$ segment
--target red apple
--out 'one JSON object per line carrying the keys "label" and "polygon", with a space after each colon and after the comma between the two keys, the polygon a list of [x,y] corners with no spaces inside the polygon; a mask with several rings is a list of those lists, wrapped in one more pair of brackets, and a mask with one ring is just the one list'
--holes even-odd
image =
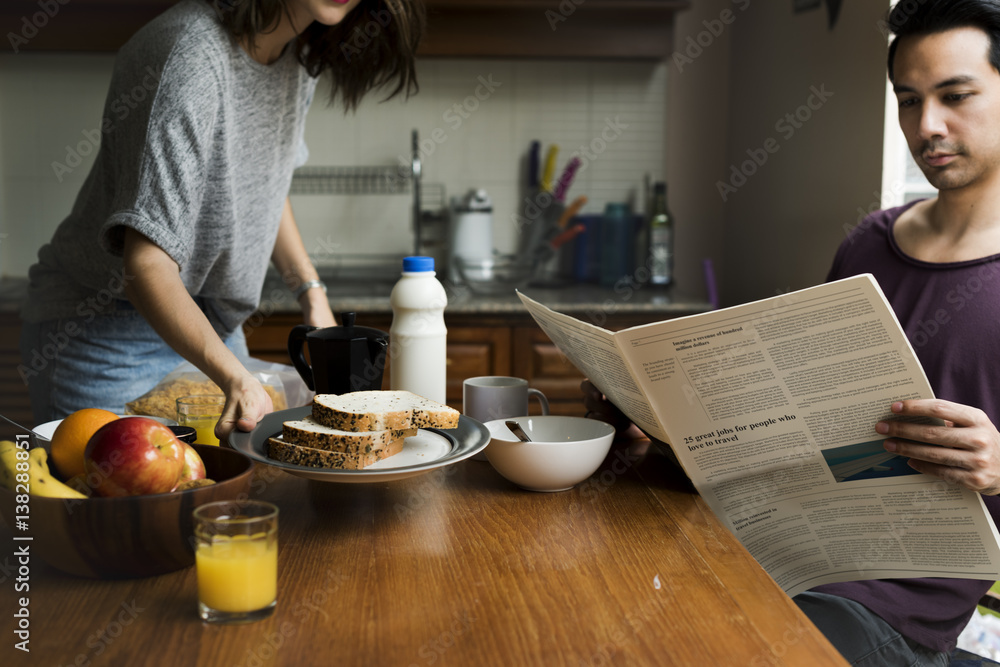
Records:
{"label": "red apple", "polygon": [[194,447],[187,443],[183,443],[184,451],[184,461],[178,484],[188,481],[204,479],[206,476],[206,470],[202,460]]}
{"label": "red apple", "polygon": [[164,493],[173,490],[178,483],[185,461],[184,443],[175,436],[171,429],[155,420],[141,417],[130,417],[109,422],[96,431],[88,442],[84,454],[84,463],[87,475],[87,483],[101,496],[125,496]]}

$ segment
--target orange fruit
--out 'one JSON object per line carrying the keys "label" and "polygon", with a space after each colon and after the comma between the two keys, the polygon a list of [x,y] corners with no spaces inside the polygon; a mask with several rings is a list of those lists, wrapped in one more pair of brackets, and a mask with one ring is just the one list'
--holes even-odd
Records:
{"label": "orange fruit", "polygon": [[88,408],[78,410],[62,420],[53,433],[50,446],[50,458],[63,479],[69,479],[77,475],[85,474],[84,459],[84,451],[91,436],[102,426],[119,418],[115,413],[101,409]]}

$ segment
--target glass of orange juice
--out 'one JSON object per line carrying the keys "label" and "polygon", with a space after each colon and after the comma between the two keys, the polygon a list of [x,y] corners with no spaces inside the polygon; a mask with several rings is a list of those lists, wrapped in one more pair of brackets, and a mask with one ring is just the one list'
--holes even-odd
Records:
{"label": "glass of orange juice", "polygon": [[214,429],[222,414],[226,398],[222,395],[192,395],[176,398],[177,420],[179,425],[193,427],[196,431],[195,442],[199,444],[214,445],[219,445],[219,441],[216,437]]}
{"label": "glass of orange juice", "polygon": [[271,614],[276,606],[277,590],[277,543],[278,509],[275,505],[261,501],[218,501],[199,506],[194,512],[195,548],[199,614],[202,620],[214,623],[246,623],[265,618]]}

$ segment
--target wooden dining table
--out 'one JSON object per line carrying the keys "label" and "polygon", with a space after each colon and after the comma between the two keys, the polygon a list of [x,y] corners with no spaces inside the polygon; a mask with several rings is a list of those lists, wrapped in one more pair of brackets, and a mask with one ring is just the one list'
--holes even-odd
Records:
{"label": "wooden dining table", "polygon": [[3,665],[155,665],[253,667],[276,665],[461,666],[559,665],[840,666],[846,662],[712,513],[658,444],[636,440],[617,442],[598,473],[567,492],[539,493],[522,490],[498,475],[488,462],[468,459],[409,479],[367,484],[344,484],[308,480],[258,464],[252,494],[280,507],[278,603],[271,617],[251,624],[226,626],[203,623],[198,619],[195,567],[145,579],[93,580],[68,576],[35,561],[30,572],[30,654],[15,649],[15,566],[12,532],[0,523],[0,634]]}

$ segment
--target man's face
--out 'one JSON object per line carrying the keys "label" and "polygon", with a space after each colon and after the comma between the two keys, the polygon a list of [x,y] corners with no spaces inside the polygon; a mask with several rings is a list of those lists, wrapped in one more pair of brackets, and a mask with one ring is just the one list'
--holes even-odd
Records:
{"label": "man's face", "polygon": [[981,29],[968,27],[922,36],[905,37],[898,45],[894,65],[894,88],[899,105],[899,122],[913,157],[931,184],[939,190],[957,189],[975,184],[1000,172],[1000,75],[989,62],[990,39]]}

